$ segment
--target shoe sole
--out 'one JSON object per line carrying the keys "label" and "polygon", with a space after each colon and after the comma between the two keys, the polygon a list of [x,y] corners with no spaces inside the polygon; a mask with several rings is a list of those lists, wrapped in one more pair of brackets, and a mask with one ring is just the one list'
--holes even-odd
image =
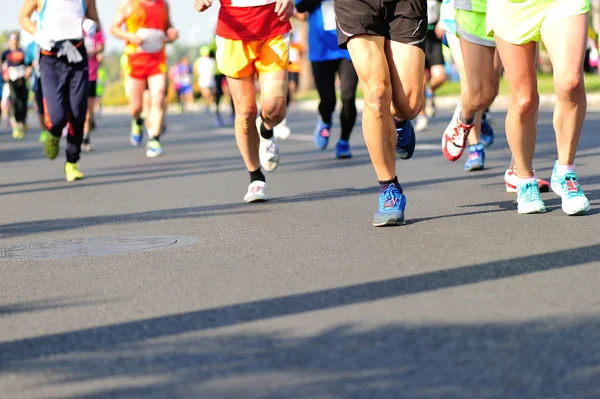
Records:
{"label": "shoe sole", "polygon": [[260,203],[268,201],[268,198],[250,198],[248,199],[244,198],[244,200],[245,202],[250,204],[251,203]]}
{"label": "shoe sole", "polygon": [[146,154],[147,157],[150,158],[154,158],[159,156],[163,154],[165,152],[151,152],[147,151]]}
{"label": "shoe sole", "polygon": [[465,169],[465,171],[469,172],[474,171],[479,171],[484,170],[484,166],[482,165],[479,165],[475,166]]}
{"label": "shoe sole", "polygon": [[382,227],[401,226],[407,223],[403,220],[405,219],[399,220],[395,218],[391,218],[387,220],[382,222],[373,221],[373,226],[376,227]]}
{"label": "shoe sole", "polygon": [[540,208],[524,210],[524,211],[517,209],[518,210],[518,214],[539,214],[547,212],[545,206],[544,208]]}
{"label": "shoe sole", "polygon": [[141,138],[139,142],[137,142],[133,139],[130,136],[130,140],[129,140],[131,145],[135,147],[137,147],[141,145],[143,140]]}
{"label": "shoe sole", "polygon": [[66,181],[68,182],[72,182],[80,180],[83,180],[84,179],[83,175],[82,177],[71,178],[67,178]]}
{"label": "shoe sole", "polygon": [[[397,144],[396,147],[396,157],[399,159],[407,160],[411,158],[414,154],[414,153],[416,146],[416,136],[414,130],[410,140],[408,144],[399,148]],[[410,147],[409,151],[405,150],[406,147]],[[399,150],[403,152],[399,153]]]}

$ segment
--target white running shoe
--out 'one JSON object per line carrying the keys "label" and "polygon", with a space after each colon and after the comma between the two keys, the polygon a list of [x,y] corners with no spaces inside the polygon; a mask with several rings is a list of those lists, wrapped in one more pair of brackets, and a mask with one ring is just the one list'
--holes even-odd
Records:
{"label": "white running shoe", "polygon": [[433,98],[426,98],[424,107],[424,111],[425,115],[429,118],[433,118],[435,116],[436,112],[436,107]]}
{"label": "white running shoe", "polygon": [[284,118],[281,122],[281,123],[274,127],[274,136],[278,139],[285,140],[289,138],[291,134],[291,129],[288,127],[286,118]]}
{"label": "white running shoe", "polygon": [[[506,170],[505,174],[504,179],[506,190],[506,192],[512,193],[517,192],[517,187],[520,181],[516,173],[516,169],[513,165],[513,167]],[[549,192],[550,188],[550,184],[548,181],[538,178],[537,181],[539,190],[541,193],[545,193]]]}
{"label": "white running shoe", "polygon": [[263,202],[268,200],[266,193],[266,183],[261,181],[254,181],[248,186],[248,190],[243,200],[247,203]]}
{"label": "white running shoe", "polygon": [[259,151],[259,158],[261,165],[265,171],[269,172],[273,172],[277,168],[280,158],[279,153],[279,149],[275,135],[270,139],[264,139],[260,133],[261,118],[259,117],[256,121],[258,131],[260,140]]}
{"label": "white running shoe", "polygon": [[474,123],[466,125],[461,122],[459,117],[461,112],[462,106],[460,102],[456,108],[451,121],[445,130],[442,137],[442,146],[443,154],[447,160],[453,162],[459,159],[462,155],[467,143],[467,138],[471,130],[474,126]]}
{"label": "white running shoe", "polygon": [[415,132],[420,132],[424,130],[428,127],[428,117],[423,115],[419,115],[416,119],[416,122],[414,126]]}

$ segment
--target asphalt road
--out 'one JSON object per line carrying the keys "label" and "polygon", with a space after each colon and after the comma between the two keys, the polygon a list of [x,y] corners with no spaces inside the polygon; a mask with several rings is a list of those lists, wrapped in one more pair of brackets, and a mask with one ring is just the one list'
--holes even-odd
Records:
{"label": "asphalt road", "polygon": [[[462,171],[463,159],[453,164],[444,160],[439,147],[441,132],[451,112],[446,109],[420,138],[415,158],[398,164],[398,174],[408,198],[407,226],[375,229],[370,224],[377,206],[378,188],[358,127],[353,138],[354,159],[335,161],[332,151],[315,151],[310,137],[316,114],[296,110],[288,121],[295,135],[282,144],[280,169],[267,176],[271,203],[248,205],[241,201],[249,183],[230,128],[215,130],[206,114],[169,116],[164,157],[147,160],[142,149],[128,145],[126,116],[104,116],[93,139],[95,151],[82,157],[81,166],[88,178],[81,182],[65,183],[61,160],[47,161],[33,133],[21,142],[14,141],[4,126],[0,137],[0,399],[201,398],[355,398],[600,399],[600,135],[600,112],[589,112],[577,164],[579,179],[593,206],[591,215],[567,218],[556,194],[543,194],[549,212],[543,215],[517,215],[515,196],[504,191],[503,174],[510,157],[503,131],[503,112],[495,112],[497,140],[487,153],[487,169],[469,174]],[[549,111],[541,112],[536,162],[538,176],[549,179],[556,152]],[[128,252],[129,245],[138,245],[141,237],[153,237],[146,251]],[[68,257],[70,250],[81,256]]]}

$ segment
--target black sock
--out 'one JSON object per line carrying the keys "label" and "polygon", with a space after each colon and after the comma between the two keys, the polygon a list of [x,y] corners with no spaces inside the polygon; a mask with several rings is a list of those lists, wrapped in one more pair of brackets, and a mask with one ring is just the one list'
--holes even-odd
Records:
{"label": "black sock", "polygon": [[404,128],[407,124],[407,120],[403,120],[401,121],[394,118],[394,121],[396,129],[400,129]]}
{"label": "black sock", "polygon": [[251,183],[255,181],[260,181],[265,182],[265,177],[260,168],[260,167],[255,171],[249,171]]}
{"label": "black sock", "polygon": [[265,139],[271,139],[273,136],[273,129],[268,129],[265,127],[262,115],[261,116],[260,135]]}
{"label": "black sock", "polygon": [[136,124],[139,126],[143,125],[144,121],[145,120],[141,117],[140,117],[136,119]]}
{"label": "black sock", "polygon": [[467,125],[471,125],[474,123],[476,116],[476,114],[471,118],[468,119],[464,117],[462,113],[460,113],[459,116],[459,121],[464,124]]}
{"label": "black sock", "polygon": [[388,188],[391,184],[394,184],[401,194],[404,191],[398,181],[397,176],[395,176],[394,179],[385,181],[378,181],[380,186],[380,192],[382,192]]}

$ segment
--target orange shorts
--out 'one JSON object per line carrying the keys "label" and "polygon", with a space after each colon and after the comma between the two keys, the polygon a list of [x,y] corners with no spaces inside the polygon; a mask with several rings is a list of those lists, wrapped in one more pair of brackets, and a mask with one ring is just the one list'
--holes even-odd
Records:
{"label": "orange shorts", "polygon": [[128,54],[129,62],[128,68],[130,77],[136,79],[145,80],[152,76],[167,73],[167,66],[166,57],[164,53],[151,54],[145,53]]}
{"label": "orange shorts", "polygon": [[242,78],[251,75],[257,71],[259,74],[272,72],[287,71],[289,62],[289,33],[264,40],[248,41],[229,39],[217,36],[216,41],[217,46],[216,59],[219,70],[226,76],[234,78]]}

